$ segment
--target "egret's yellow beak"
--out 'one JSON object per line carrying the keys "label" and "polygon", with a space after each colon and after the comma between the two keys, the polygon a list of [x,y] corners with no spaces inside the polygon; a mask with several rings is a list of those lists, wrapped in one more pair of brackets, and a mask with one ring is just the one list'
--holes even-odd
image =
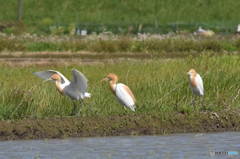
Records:
{"label": "egret's yellow beak", "polygon": [[101,82],[110,80],[106,77],[102,79]]}
{"label": "egret's yellow beak", "polygon": [[50,78],[45,80],[42,82],[44,83],[48,81],[53,80]]}

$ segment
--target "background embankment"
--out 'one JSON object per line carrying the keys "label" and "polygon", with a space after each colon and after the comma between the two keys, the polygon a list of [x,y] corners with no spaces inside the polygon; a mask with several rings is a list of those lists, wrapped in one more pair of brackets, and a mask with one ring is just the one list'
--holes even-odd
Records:
{"label": "background embankment", "polygon": [[46,51],[51,52],[69,52],[73,53],[78,52],[83,52],[103,54],[103,53],[114,54],[144,54],[151,55],[155,56],[164,54],[169,56],[177,54],[184,57],[185,53],[197,55],[201,53],[208,52],[210,51],[217,54],[221,52],[233,53],[237,53],[240,49],[240,36],[236,34],[220,35],[222,34],[215,35],[210,37],[206,37],[197,35],[190,34],[152,34],[140,34],[136,36],[130,35],[124,36],[126,35],[101,34],[96,34],[85,36],[38,36],[34,34],[23,34],[17,36],[13,35],[0,34],[0,55],[6,52],[22,52],[27,54],[27,52],[36,52],[36,56],[39,56],[38,52]]}
{"label": "background embankment", "polygon": [[187,0],[176,1],[170,0],[147,0],[116,1],[102,0],[101,1],[95,0],[70,0],[66,1],[62,0],[40,0],[42,1],[34,0],[24,0],[22,9],[23,13],[22,19],[22,23],[15,25],[13,23],[17,18],[18,1],[5,1],[1,3],[0,10],[0,22],[3,23],[0,28],[3,31],[7,33],[17,33],[27,31],[25,32],[44,34],[71,34],[72,30],[75,31],[75,28],[86,29],[90,32],[98,32],[111,31],[116,33],[141,32],[153,33],[166,32],[180,30],[195,30],[200,25],[207,28],[213,29],[217,32],[234,32],[238,23],[240,18],[239,11],[240,2],[237,0],[211,0],[191,1],[191,3]]}

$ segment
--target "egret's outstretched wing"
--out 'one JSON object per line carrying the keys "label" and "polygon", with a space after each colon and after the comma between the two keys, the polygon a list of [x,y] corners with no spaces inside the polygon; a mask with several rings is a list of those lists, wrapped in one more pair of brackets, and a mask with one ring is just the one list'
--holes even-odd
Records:
{"label": "egret's outstretched wing", "polygon": [[86,77],[82,73],[75,69],[73,69],[72,72],[73,78],[69,86],[74,89],[76,89],[83,93],[85,93],[87,90],[87,85],[88,87],[87,83],[88,81]]}
{"label": "egret's outstretched wing", "polygon": [[62,84],[67,83],[69,83],[69,79],[68,81],[65,76],[63,76],[60,72],[53,70],[48,70],[47,71],[33,72],[35,73],[32,73],[40,78],[45,79],[43,80],[48,80],[52,75],[57,73],[58,74],[59,74],[61,78],[61,82]]}

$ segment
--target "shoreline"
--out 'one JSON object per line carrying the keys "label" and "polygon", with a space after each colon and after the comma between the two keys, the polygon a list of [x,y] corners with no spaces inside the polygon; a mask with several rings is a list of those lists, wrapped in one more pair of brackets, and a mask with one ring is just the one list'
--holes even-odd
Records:
{"label": "shoreline", "polygon": [[218,112],[200,112],[189,115],[180,113],[175,113],[172,118],[168,117],[165,120],[161,115],[141,114],[118,115],[103,117],[60,117],[56,118],[34,119],[28,119],[12,121],[0,121],[0,141],[9,140],[18,140],[41,139],[68,138],[66,137],[92,137],[115,136],[122,136],[131,135],[135,136],[140,135],[159,135],[179,133],[196,133],[213,132],[236,131],[240,131],[240,113],[239,115],[240,109],[233,110],[225,110]]}

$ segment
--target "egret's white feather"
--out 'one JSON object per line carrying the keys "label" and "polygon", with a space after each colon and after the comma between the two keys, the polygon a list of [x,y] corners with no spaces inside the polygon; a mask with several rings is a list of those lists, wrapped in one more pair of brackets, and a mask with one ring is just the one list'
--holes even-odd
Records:
{"label": "egret's white feather", "polygon": [[134,100],[131,96],[127,91],[125,88],[127,86],[121,83],[117,83],[119,84],[116,84],[116,88],[115,90],[117,99],[125,106],[129,108],[133,111],[135,111],[135,104]]}
{"label": "egret's white feather", "polygon": [[57,71],[53,70],[49,70],[49,71],[53,71],[60,75],[62,79],[63,78],[64,79],[64,83],[61,84],[61,86],[63,89],[70,84],[70,81],[61,73]]}
{"label": "egret's white feather", "polygon": [[202,79],[200,75],[198,74],[197,73],[196,77],[195,81],[196,79],[197,89],[198,89],[201,96],[205,95],[204,94],[203,80]]}
{"label": "egret's white feather", "polygon": [[91,93],[85,92],[83,95],[81,92],[81,99],[87,98],[91,98]]}
{"label": "egret's white feather", "polygon": [[34,74],[40,78],[44,79],[46,81],[51,80],[51,76],[54,74],[58,74],[61,78],[61,87],[62,89],[66,87],[66,86],[70,84],[70,82],[64,75],[59,72],[55,70],[48,70],[46,71],[35,72],[32,74]]}
{"label": "egret's white feather", "polygon": [[51,77],[53,74],[57,74],[61,77],[61,81],[58,85],[58,86],[63,93],[64,94],[75,100],[77,100],[91,97],[91,94],[87,92],[86,93],[87,87],[87,79],[82,73],[75,69],[74,68],[72,72],[73,76],[73,80],[71,82],[61,73],[55,70],[50,70],[38,72],[33,73],[44,80],[52,80]]}
{"label": "egret's white feather", "polygon": [[199,96],[203,96],[204,94],[203,81],[200,75],[198,74],[195,75],[197,76],[190,76],[190,78],[192,81],[193,79],[196,84],[196,86],[194,86],[190,85],[192,89],[193,93]]}

